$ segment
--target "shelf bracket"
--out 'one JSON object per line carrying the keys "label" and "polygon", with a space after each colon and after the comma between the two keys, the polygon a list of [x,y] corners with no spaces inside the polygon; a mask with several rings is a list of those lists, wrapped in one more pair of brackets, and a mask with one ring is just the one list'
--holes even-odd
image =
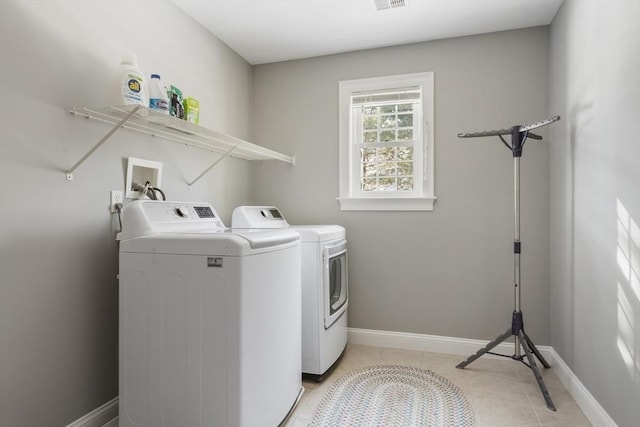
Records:
{"label": "shelf bracket", "polygon": [[204,171],[196,178],[188,184],[189,189],[192,185],[193,185],[212,169],[225,158],[241,144],[240,142],[232,147],[227,151],[210,166]]}
{"label": "shelf bracket", "polygon": [[[85,161],[105,142],[119,129],[142,107],[140,105],[136,105],[133,109],[108,132],[105,136],[76,163],[69,169],[66,172],[66,181],[73,181],[73,172]],[[71,113],[75,114],[75,110]]]}

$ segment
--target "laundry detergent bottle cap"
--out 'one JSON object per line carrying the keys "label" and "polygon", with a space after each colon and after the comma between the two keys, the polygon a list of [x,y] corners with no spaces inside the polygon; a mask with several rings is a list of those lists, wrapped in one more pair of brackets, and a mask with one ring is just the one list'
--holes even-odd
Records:
{"label": "laundry detergent bottle cap", "polygon": [[127,52],[123,54],[119,72],[117,94],[116,105],[126,105],[135,104],[144,106],[148,106],[148,90],[144,75],[138,67],[137,55],[131,52]]}
{"label": "laundry detergent bottle cap", "polygon": [[162,112],[164,114],[169,114],[169,100],[167,96],[167,92],[161,82],[161,76],[158,74],[151,74],[151,79],[149,83],[149,108],[155,110]]}

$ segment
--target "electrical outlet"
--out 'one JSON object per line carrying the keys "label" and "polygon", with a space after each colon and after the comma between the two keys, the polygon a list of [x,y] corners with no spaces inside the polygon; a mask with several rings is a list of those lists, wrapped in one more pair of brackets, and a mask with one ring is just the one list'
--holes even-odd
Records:
{"label": "electrical outlet", "polygon": [[123,201],[124,199],[123,195],[123,191],[113,190],[110,193],[110,211],[113,213],[117,213],[116,204],[120,204],[123,205]]}

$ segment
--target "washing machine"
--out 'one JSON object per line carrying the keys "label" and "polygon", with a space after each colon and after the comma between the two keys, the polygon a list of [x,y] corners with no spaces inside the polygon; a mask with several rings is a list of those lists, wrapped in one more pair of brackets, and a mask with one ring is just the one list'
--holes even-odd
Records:
{"label": "washing machine", "polygon": [[345,229],[338,225],[324,225],[290,226],[280,211],[272,206],[241,206],[233,210],[232,223],[233,228],[262,229],[285,229],[294,230],[300,234],[302,244],[302,373],[320,380],[335,365],[343,353],[347,343],[348,278],[347,269],[347,245]]}
{"label": "washing machine", "polygon": [[303,391],[301,380],[301,302],[300,237],[294,230],[235,231],[225,228],[214,208],[207,203],[136,200],[123,209],[123,230],[120,234],[119,275],[119,426],[176,427],[246,426],[253,427],[276,426],[284,422],[298,401]]}

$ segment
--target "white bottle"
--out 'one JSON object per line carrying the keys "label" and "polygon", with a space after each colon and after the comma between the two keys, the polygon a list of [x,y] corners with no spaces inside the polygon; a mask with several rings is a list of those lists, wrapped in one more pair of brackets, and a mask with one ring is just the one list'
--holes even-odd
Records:
{"label": "white bottle", "polygon": [[149,109],[157,110],[165,114],[169,115],[169,101],[167,95],[166,89],[161,83],[159,74],[152,74],[149,83]]}
{"label": "white bottle", "polygon": [[146,82],[143,74],[138,67],[137,58],[135,54],[131,53],[123,54],[120,70],[119,87],[119,95],[116,102],[123,105],[137,104],[147,106],[148,104],[148,95]]}

